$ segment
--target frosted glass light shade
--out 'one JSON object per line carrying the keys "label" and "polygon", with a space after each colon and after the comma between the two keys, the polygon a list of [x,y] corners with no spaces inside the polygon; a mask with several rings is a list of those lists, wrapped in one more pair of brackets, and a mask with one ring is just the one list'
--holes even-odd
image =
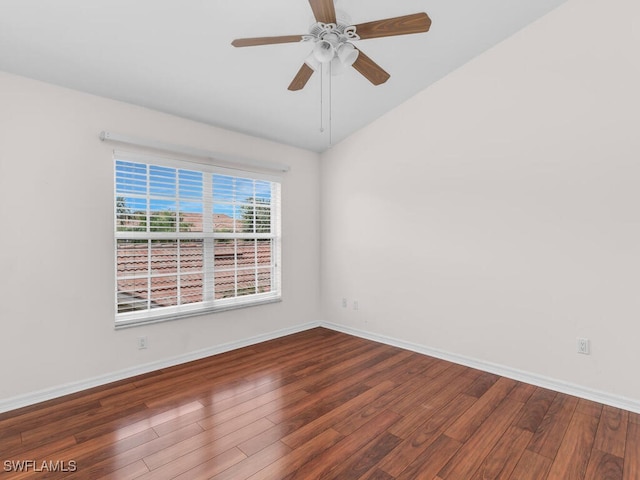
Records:
{"label": "frosted glass light shade", "polygon": [[313,51],[305,58],[305,63],[316,72],[320,70],[321,63],[319,62],[315,56],[314,52]]}
{"label": "frosted glass light shade", "polygon": [[353,44],[347,42],[342,44],[338,49],[337,52],[338,57],[344,66],[351,66],[356,60],[359,54],[359,52]]}
{"label": "frosted glass light shade", "polygon": [[320,40],[322,41],[317,42],[313,50],[313,55],[319,62],[324,63],[328,62],[332,60],[335,54],[335,48],[330,42],[325,40]]}
{"label": "frosted glass light shade", "polygon": [[334,76],[342,74],[345,70],[345,66],[337,55],[331,61],[330,65],[331,67],[331,75]]}

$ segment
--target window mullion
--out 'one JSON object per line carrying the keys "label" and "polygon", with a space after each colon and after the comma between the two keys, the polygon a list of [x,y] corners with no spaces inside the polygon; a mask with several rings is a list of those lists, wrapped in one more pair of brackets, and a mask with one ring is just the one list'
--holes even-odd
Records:
{"label": "window mullion", "polygon": [[[152,240],[147,240],[147,309],[151,309],[152,285],[152,271],[151,266],[152,244]],[[150,232],[151,217],[150,208],[151,199],[150,196],[150,166],[146,165],[146,232]]]}
{"label": "window mullion", "polygon": [[[238,195],[237,180],[234,176],[231,181],[232,185],[233,216],[234,220],[234,233],[238,233],[238,228],[239,228],[237,216],[239,211],[237,210],[239,202]],[[233,264],[234,282],[233,280],[234,293],[234,297],[237,297],[238,291],[238,240],[237,238],[233,240],[234,247]]]}
{"label": "window mullion", "polygon": [[181,210],[180,197],[180,172],[177,168],[175,171],[175,200],[176,204],[175,215],[176,249],[176,305],[182,305],[181,285],[182,281],[181,276],[181,242],[178,236],[178,232],[180,232],[180,214]]}
{"label": "window mullion", "polygon": [[[258,207],[256,185],[255,179],[253,182],[253,191],[252,195],[253,201],[253,234],[255,235],[258,231]],[[258,240],[255,238],[253,239],[254,249],[253,267],[254,273],[254,286],[253,293],[257,293],[258,287]]]}
{"label": "window mullion", "polygon": [[150,239],[147,243],[147,309],[151,308],[152,285],[151,266],[152,243]]}
{"label": "window mullion", "polygon": [[202,200],[203,204],[203,300],[206,302],[213,302],[215,294],[214,289],[215,282],[214,263],[215,257],[213,232],[214,232],[213,185],[213,175],[208,172],[203,172],[203,196]]}
{"label": "window mullion", "polygon": [[182,304],[181,284],[182,284],[181,269],[181,240],[177,239],[176,242],[176,256],[177,254],[176,261],[176,287],[177,285],[176,296],[177,294],[176,302],[177,306]]}
{"label": "window mullion", "polygon": [[234,240],[234,262],[233,266],[234,276],[234,296],[237,297],[238,293],[238,240]]}
{"label": "window mullion", "polygon": [[253,261],[254,273],[254,293],[258,293],[258,240],[254,240],[254,257]]}

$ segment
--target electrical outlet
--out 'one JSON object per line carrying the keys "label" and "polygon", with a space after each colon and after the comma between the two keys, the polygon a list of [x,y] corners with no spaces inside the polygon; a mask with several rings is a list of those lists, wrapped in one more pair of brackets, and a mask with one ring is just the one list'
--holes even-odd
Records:
{"label": "electrical outlet", "polygon": [[353,310],[359,310],[359,304],[357,300],[354,300],[353,305]]}
{"label": "electrical outlet", "polygon": [[589,355],[590,353],[590,344],[589,339],[585,338],[577,338],[577,353],[582,354]]}
{"label": "electrical outlet", "polygon": [[140,336],[142,337],[138,337],[137,340],[138,349],[147,349],[148,345],[148,338],[145,336]]}
{"label": "electrical outlet", "polygon": [[348,304],[348,302],[346,298],[342,298],[342,306],[343,308],[347,308]]}

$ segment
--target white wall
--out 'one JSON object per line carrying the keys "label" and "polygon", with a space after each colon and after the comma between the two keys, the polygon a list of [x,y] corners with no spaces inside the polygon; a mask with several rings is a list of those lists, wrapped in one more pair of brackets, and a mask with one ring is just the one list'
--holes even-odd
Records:
{"label": "white wall", "polygon": [[[33,393],[140,368],[152,362],[163,362],[192,353],[281,331],[301,329],[319,320],[319,155],[133,106],[1,73],[0,75],[0,273],[0,402],[18,398],[18,403]],[[114,331],[113,200],[113,144],[102,143],[97,137],[101,130],[291,165],[291,171],[283,176],[283,302],[123,330]],[[136,336],[148,335],[149,349],[138,351]]]}
{"label": "white wall", "polygon": [[[640,354],[635,342],[640,336],[640,220],[638,215],[640,160],[639,32],[640,6],[635,0],[573,0],[470,63],[324,154],[321,160],[322,190],[318,189],[319,163],[315,154],[136,107],[0,73],[0,329],[0,406],[29,399],[37,391],[51,391],[197,352],[305,326],[319,319],[319,286],[324,320],[372,335],[383,336],[640,401],[640,383],[635,380]],[[96,140],[101,129],[292,165],[283,182],[283,303],[117,331],[113,329],[112,146]],[[592,339],[592,356],[579,356],[574,352],[577,335]],[[138,352],[135,338],[147,334],[151,348]],[[342,297],[359,301],[359,310],[341,308]],[[71,207],[78,209],[74,225],[62,213]]]}
{"label": "white wall", "polygon": [[[640,3],[635,0],[572,0],[429,88],[326,153],[321,160],[322,238],[321,256],[323,319],[340,327],[406,342],[485,363],[639,402],[640,313]],[[575,353],[578,336],[591,339],[592,355],[585,356]],[[349,309],[341,308],[342,297],[349,299]],[[352,300],[359,301],[359,311],[352,310]]]}

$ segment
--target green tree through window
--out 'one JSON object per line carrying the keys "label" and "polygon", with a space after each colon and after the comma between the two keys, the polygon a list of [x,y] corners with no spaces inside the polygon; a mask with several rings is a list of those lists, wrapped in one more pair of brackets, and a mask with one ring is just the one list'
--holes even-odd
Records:
{"label": "green tree through window", "polygon": [[260,198],[250,197],[246,199],[246,204],[242,206],[242,214],[241,218],[243,227],[242,231],[246,233],[269,233],[271,230],[271,206],[269,200]]}

